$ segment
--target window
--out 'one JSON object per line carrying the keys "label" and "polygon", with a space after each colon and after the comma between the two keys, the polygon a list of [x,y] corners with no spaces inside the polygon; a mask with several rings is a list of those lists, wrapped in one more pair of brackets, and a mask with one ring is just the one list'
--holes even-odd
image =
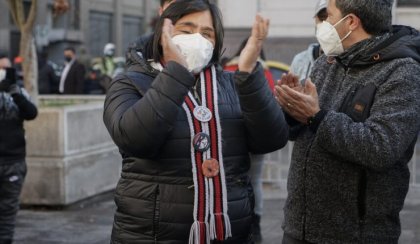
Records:
{"label": "window", "polygon": [[79,30],[80,28],[80,0],[73,0],[69,1],[71,5],[70,4],[69,22],[69,28],[73,30]]}
{"label": "window", "polygon": [[129,44],[135,41],[144,31],[144,22],[142,18],[133,16],[124,16],[123,19],[123,47],[123,51],[127,49]]}
{"label": "window", "polygon": [[69,0],[69,4],[70,8],[67,13],[63,14],[64,15],[59,15],[54,18],[53,24],[53,28],[57,28],[61,29],[62,28],[72,30],[79,30],[80,28],[80,0]]}
{"label": "window", "polygon": [[109,13],[100,12],[96,11],[91,11],[89,15],[89,48],[90,52],[93,57],[98,56],[103,56],[103,48],[107,43],[112,42],[112,28],[113,30],[112,22],[113,16]]}

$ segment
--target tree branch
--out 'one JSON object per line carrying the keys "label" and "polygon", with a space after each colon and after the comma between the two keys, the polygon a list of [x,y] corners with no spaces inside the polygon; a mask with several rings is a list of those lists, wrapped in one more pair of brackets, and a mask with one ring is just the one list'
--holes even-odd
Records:
{"label": "tree branch", "polygon": [[18,27],[22,30],[23,26],[24,28],[25,20],[25,14],[24,10],[23,1],[21,0],[14,0],[14,1],[16,5],[16,14],[18,22]]}
{"label": "tree branch", "polygon": [[36,19],[37,10],[38,0],[32,0],[30,11],[24,27],[25,30],[32,30],[34,26]]}
{"label": "tree branch", "polygon": [[7,0],[7,2],[9,6],[10,12],[12,15],[13,20],[16,25],[20,30],[21,27],[19,25],[19,24],[17,16],[17,10],[16,1],[12,0]]}

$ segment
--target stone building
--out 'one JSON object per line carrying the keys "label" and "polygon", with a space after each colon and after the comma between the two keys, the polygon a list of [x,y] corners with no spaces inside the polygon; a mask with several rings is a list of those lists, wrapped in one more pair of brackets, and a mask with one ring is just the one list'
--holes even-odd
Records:
{"label": "stone building", "polygon": [[[68,46],[73,46],[78,50],[86,50],[87,55],[93,57],[101,55],[104,45],[110,41],[116,44],[117,55],[122,55],[128,44],[136,39],[140,35],[150,30],[150,25],[151,21],[157,14],[157,9],[159,5],[159,0],[69,0],[70,5],[70,9],[66,14],[59,16],[53,16],[52,7],[52,0],[38,0],[38,11],[36,25],[34,31],[37,47],[39,51],[45,49],[49,54],[51,59],[59,64],[62,62],[62,50]],[[13,22],[8,10],[6,1],[0,1],[0,49],[10,50],[13,57],[18,54],[20,34]],[[25,0],[25,8],[29,9],[31,2],[30,0]]]}

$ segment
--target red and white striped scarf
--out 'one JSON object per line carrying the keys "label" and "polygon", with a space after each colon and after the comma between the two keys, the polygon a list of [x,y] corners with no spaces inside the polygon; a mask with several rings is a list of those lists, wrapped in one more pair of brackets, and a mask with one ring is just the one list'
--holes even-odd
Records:
{"label": "red and white striped scarf", "polygon": [[[218,107],[217,80],[215,67],[213,66],[200,73],[201,91],[201,105],[199,105],[191,92],[189,92],[184,102],[183,107],[187,115],[191,137],[191,156],[194,185],[194,208],[193,212],[194,222],[191,228],[190,233],[189,244],[209,244],[211,240],[217,240],[222,241],[232,236],[230,222],[228,214],[226,181],[223,164],[221,127]],[[202,164],[206,159],[216,159],[219,163],[219,174],[213,178],[208,178],[203,175]],[[209,150],[202,152],[195,150],[193,143],[193,137],[199,133],[204,133],[209,135],[211,144]],[[202,122],[194,116],[194,109],[199,106],[206,107],[211,111],[212,115],[210,121],[206,122]]]}

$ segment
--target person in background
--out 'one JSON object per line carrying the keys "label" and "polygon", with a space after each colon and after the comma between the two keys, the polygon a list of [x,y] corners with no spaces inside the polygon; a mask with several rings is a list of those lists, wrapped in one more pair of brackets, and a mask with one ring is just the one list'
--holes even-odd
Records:
{"label": "person in background", "polygon": [[58,92],[58,88],[60,79],[59,78],[56,74],[54,69],[51,63],[48,59],[48,53],[46,52],[41,52],[38,57],[38,86],[39,94],[57,94]]}
{"label": "person in background", "polygon": [[238,71],[234,73],[223,71],[219,65],[224,34],[220,11],[215,4],[202,0],[190,1],[176,0],[164,11],[159,21],[153,38],[144,53],[140,53],[135,49],[129,50],[131,59],[125,73],[114,79],[107,94],[104,107],[104,122],[112,138],[119,148],[123,158],[123,170],[115,194],[117,209],[114,220],[111,243],[169,243],[173,244],[198,243],[252,243],[253,191],[247,174],[250,166],[249,153],[267,153],[283,147],[287,141],[288,129],[281,110],[267,84],[262,67],[257,60],[268,31],[268,20],[257,15],[251,36],[240,56]]}
{"label": "person in background", "polygon": [[410,175],[408,163],[412,157],[420,128],[420,32],[408,26],[392,26],[392,16],[393,0],[329,0],[327,8],[328,17],[317,29],[317,38],[325,55],[320,56],[316,61],[309,79],[302,85],[294,74],[285,75],[276,89],[278,101],[286,113],[289,126],[294,129],[290,139],[295,140],[287,184],[288,194],[284,209],[284,244],[305,243],[346,243],[397,244],[401,233],[400,213],[409,188]]}
{"label": "person in background", "polygon": [[[89,70],[92,66],[92,59],[90,55],[89,55],[86,47],[85,46],[81,46],[78,51],[77,59],[79,63],[80,63],[84,66],[86,70]],[[86,74],[85,78],[87,78],[88,74]]]}
{"label": "person in background", "polygon": [[[251,179],[251,183],[254,189],[255,201],[253,224],[252,231],[253,235],[253,239],[256,243],[260,243],[262,240],[261,227],[260,223],[263,212],[263,187],[262,183],[263,171],[264,162],[267,156],[263,154],[250,154],[251,164],[249,174]],[[224,70],[236,72],[238,69],[238,65],[241,52],[248,42],[248,37],[242,41],[242,42],[234,56],[234,57],[227,61],[224,66]],[[258,61],[264,69],[264,73],[270,88],[270,89],[274,91],[274,81],[271,73],[269,69],[265,63],[265,54],[262,48],[260,54]]]}
{"label": "person in background", "polygon": [[86,69],[82,64],[77,61],[75,48],[71,47],[67,47],[64,51],[65,66],[61,75],[59,86],[59,92],[62,94],[84,94],[84,84]]}
{"label": "person in background", "polygon": [[[305,81],[309,76],[315,61],[322,53],[322,50],[319,43],[313,43],[309,45],[307,50],[301,52],[294,57],[292,63],[290,67],[290,72],[294,74],[299,76],[301,81]],[[316,27],[315,31],[321,23],[326,20],[328,16],[327,11],[327,0],[319,0],[316,6],[315,10],[315,14],[314,18]]]}
{"label": "person in background", "polygon": [[116,65],[114,60],[115,52],[115,46],[113,43],[109,43],[104,46],[103,52],[103,56],[94,61],[93,68],[93,70],[98,70],[99,72],[99,82],[100,86],[104,89],[105,94],[108,89],[111,81],[115,74]]}
{"label": "person in background", "polygon": [[28,93],[18,84],[16,70],[11,67],[11,63],[5,54],[0,53],[0,244],[11,244],[13,240],[16,216],[19,208],[19,198],[26,174],[26,164],[25,159],[26,155],[25,144],[25,133],[23,124],[24,120],[33,120],[37,115],[37,107],[30,101]]}
{"label": "person in background", "polygon": [[23,57],[19,56],[16,56],[13,60],[13,68],[15,68],[16,72],[16,78],[18,82],[23,84]]}
{"label": "person in background", "polygon": [[[243,49],[246,45],[249,38],[245,38],[241,43],[237,51],[232,58],[223,61],[222,63],[224,70],[231,71],[235,71],[238,69],[238,65],[240,54]],[[266,59],[265,54],[263,49],[261,49],[260,55],[258,59],[258,62],[263,66],[264,72],[270,88],[274,91],[274,80],[272,75],[268,67],[265,63]]]}

